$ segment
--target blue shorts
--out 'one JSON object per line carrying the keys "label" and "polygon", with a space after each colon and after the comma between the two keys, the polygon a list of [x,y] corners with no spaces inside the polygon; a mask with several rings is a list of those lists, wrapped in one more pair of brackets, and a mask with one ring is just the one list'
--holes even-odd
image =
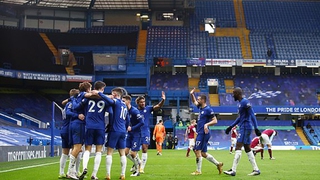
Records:
{"label": "blue shorts", "polygon": [[146,135],[148,136],[143,136],[140,138],[141,142],[141,144],[145,144],[150,145],[150,135]]}
{"label": "blue shorts", "polygon": [[140,150],[141,142],[141,138],[139,137],[135,137],[131,135],[128,135],[126,141],[126,148],[130,148],[131,151],[138,151]]}
{"label": "blue shorts", "polygon": [[69,133],[61,133],[62,147],[63,148],[71,148],[71,144],[69,140]]}
{"label": "blue shorts", "polygon": [[151,145],[150,144],[150,130],[148,129],[143,130],[145,131],[141,131],[141,144]]}
{"label": "blue shorts", "polygon": [[249,144],[250,146],[251,142],[251,135],[252,129],[250,129],[240,128],[238,135],[237,143]]}
{"label": "blue shorts", "polygon": [[201,150],[203,152],[207,152],[207,145],[210,138],[210,133],[206,134],[201,134],[203,133],[199,134],[198,134],[196,138],[195,147],[194,149],[197,150]]}
{"label": "blue shorts", "polygon": [[119,149],[125,149],[126,145],[126,133],[122,132],[117,132],[111,131],[113,132],[109,132],[108,134],[106,146],[114,149],[116,148]]}
{"label": "blue shorts", "polygon": [[85,131],[85,125],[84,123],[80,123],[74,122],[70,124],[70,129],[71,145],[79,144],[83,144],[84,143]]}
{"label": "blue shorts", "polygon": [[87,129],[86,132],[85,141],[85,145],[103,145],[105,141],[105,131],[104,129],[100,130],[102,129]]}

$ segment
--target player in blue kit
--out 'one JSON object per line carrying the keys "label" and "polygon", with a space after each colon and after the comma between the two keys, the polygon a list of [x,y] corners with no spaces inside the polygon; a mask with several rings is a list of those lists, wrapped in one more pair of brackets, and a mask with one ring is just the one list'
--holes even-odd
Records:
{"label": "player in blue kit", "polygon": [[251,139],[251,133],[254,127],[255,133],[258,136],[262,135],[258,128],[257,121],[250,103],[247,98],[243,98],[243,93],[241,88],[238,87],[233,90],[233,96],[235,101],[239,101],[238,110],[238,118],[225,130],[226,134],[230,134],[229,133],[234,126],[237,125],[240,127],[239,133],[236,145],[234,161],[231,169],[227,171],[224,171],[224,173],[231,176],[235,176],[236,175],[236,171],[242,152],[241,148],[244,146],[244,149],[253,168],[253,171],[247,175],[253,176],[261,174],[255,160],[255,157],[250,147]]}
{"label": "player in blue kit", "polygon": [[[69,127],[70,121],[72,117],[77,117],[78,114],[72,113],[71,108],[71,102],[65,102],[65,107],[62,112],[63,116],[62,118],[63,120],[63,126],[62,124],[60,135],[61,133],[62,147],[62,152],[60,160],[60,169],[59,178],[65,178],[66,176],[64,172],[66,161],[68,158],[69,153],[72,146],[71,145],[69,142]],[[69,92],[70,98],[72,99],[76,97],[78,95],[79,91],[80,90],[75,89],[71,89]]]}
{"label": "player in blue kit", "polygon": [[125,179],[125,174],[126,166],[127,162],[125,154],[125,145],[126,147],[125,141],[126,137],[127,129],[129,125],[130,121],[128,114],[128,110],[125,103],[121,99],[126,92],[123,88],[118,87],[113,89],[111,93],[114,99],[112,99],[102,93],[95,90],[91,91],[93,95],[99,95],[105,101],[107,106],[112,106],[113,112],[113,118],[109,120],[109,125],[107,141],[106,145],[107,145],[106,168],[107,171],[106,176],[106,180],[110,180],[111,167],[112,163],[112,157],[113,151],[116,147],[119,152],[121,164],[121,170],[120,179]]}
{"label": "player in blue kit", "polygon": [[71,106],[72,112],[77,114],[79,115],[75,118],[71,118],[70,129],[70,139],[71,143],[73,146],[72,150],[70,154],[70,161],[71,165],[69,165],[68,176],[72,179],[78,179],[75,168],[75,163],[77,159],[76,157],[78,156],[81,150],[81,148],[84,142],[85,128],[85,113],[83,108],[78,108],[81,102],[84,97],[85,93],[90,92],[91,90],[92,85],[88,82],[84,82],[79,84],[79,91],[80,91],[79,95],[75,99],[70,102],[72,102]]}
{"label": "player in blue kit", "polygon": [[215,164],[219,172],[221,175],[223,163],[218,161],[211,155],[207,153],[207,145],[210,138],[210,131],[209,126],[213,126],[217,123],[217,119],[211,107],[207,106],[206,102],[207,98],[205,95],[201,95],[196,98],[194,94],[195,88],[190,91],[190,93],[193,104],[197,106],[199,108],[199,112],[196,131],[197,135],[195,143],[195,148],[194,148],[196,156],[196,165],[197,167],[195,172],[191,173],[191,175],[200,175],[202,174],[201,170],[202,164],[202,157],[206,158],[211,163]]}
{"label": "player in blue kit", "polygon": [[[105,115],[107,111],[108,107],[104,100],[99,97],[97,98],[91,96],[88,92],[85,97],[90,96],[92,97],[88,98],[83,99],[82,104],[85,108],[86,114],[85,122],[86,121],[85,144],[85,151],[83,155],[83,171],[79,179],[82,180],[87,173],[87,168],[89,160],[92,147],[93,143],[95,146],[96,152],[95,156],[93,172],[92,171],[91,179],[98,179],[96,176],[100,165],[102,148],[104,144],[105,140]],[[97,81],[94,85],[94,89],[100,92],[104,92],[104,89],[106,85],[103,81]]]}
{"label": "player in blue kit", "polygon": [[145,125],[144,124],[144,121],[138,109],[135,107],[131,105],[131,97],[128,95],[124,95],[122,98],[126,105],[127,106],[130,118],[130,124],[128,128],[128,133],[126,141],[126,146],[125,153],[128,159],[129,159],[134,163],[133,174],[130,176],[138,176],[140,175],[139,168],[140,164],[140,160],[138,154],[139,149],[140,151],[141,141],[141,126]]}
{"label": "player in blue kit", "polygon": [[140,169],[140,173],[144,173],[144,169],[147,161],[147,153],[148,147],[150,143],[150,134],[149,119],[151,115],[152,112],[155,111],[159,110],[163,105],[165,101],[166,97],[164,92],[162,90],[162,99],[158,104],[154,106],[149,106],[151,105],[146,106],[145,99],[143,96],[140,96],[136,99],[136,103],[138,107],[138,109],[144,120],[144,124],[141,128],[141,136],[142,152]]}

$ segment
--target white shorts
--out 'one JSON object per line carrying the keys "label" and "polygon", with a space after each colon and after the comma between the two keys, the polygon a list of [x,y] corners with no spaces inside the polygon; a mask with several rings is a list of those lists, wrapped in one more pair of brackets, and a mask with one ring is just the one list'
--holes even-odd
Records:
{"label": "white shorts", "polygon": [[237,143],[237,138],[231,138],[231,144],[234,145]]}
{"label": "white shorts", "polygon": [[270,144],[271,146],[271,143],[268,135],[266,134],[261,134],[261,136],[260,140],[261,144]]}
{"label": "white shorts", "polygon": [[250,149],[253,151],[257,151],[261,149],[264,149],[259,145],[258,145],[253,148]]}
{"label": "white shorts", "polygon": [[189,147],[194,147],[195,145],[195,139],[191,138],[193,139],[189,139]]}

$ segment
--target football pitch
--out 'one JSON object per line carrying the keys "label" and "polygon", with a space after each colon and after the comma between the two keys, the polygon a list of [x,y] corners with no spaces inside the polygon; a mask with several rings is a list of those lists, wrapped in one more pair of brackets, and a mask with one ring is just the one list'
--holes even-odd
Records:
{"label": "football pitch", "polygon": [[[186,150],[164,150],[161,156],[157,156],[155,150],[149,150],[147,164],[145,168],[145,173],[137,177],[130,177],[130,168],[132,165],[132,161],[127,161],[126,179],[138,179],[142,180],[149,179],[168,179],[172,180],[195,179],[203,180],[222,179],[245,179],[274,180],[278,179],[289,180],[302,179],[313,180],[320,179],[320,151],[297,150],[293,151],[272,151],[276,160],[269,160],[267,150],[264,151],[265,160],[260,160],[260,154],[257,154],[256,159],[258,165],[261,172],[260,176],[248,176],[247,174],[251,172],[252,168],[245,152],[243,150],[241,159],[238,167],[236,176],[232,177],[223,174],[219,175],[215,166],[205,159],[203,159],[202,170],[202,175],[196,176],[189,175],[196,169],[194,153],[189,158],[185,157]],[[6,180],[18,179],[21,180],[49,180],[58,179],[59,169],[59,157],[49,158],[10,162],[0,162],[0,180]],[[219,161],[224,163],[223,169],[227,170],[231,168],[234,156],[227,151],[211,151],[207,151],[214,156]],[[113,162],[111,172],[111,179],[118,179],[120,174],[120,159],[118,153],[113,155]],[[103,155],[98,175],[99,180],[103,180],[105,176],[105,154]],[[91,157],[89,161],[87,179],[89,180],[91,175],[94,159]]]}

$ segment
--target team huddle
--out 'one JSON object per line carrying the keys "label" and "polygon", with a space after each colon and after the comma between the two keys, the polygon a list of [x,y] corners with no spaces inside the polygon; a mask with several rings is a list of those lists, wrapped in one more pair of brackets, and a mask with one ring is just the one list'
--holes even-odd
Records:
{"label": "team huddle", "polygon": [[[94,90],[91,90],[92,86],[89,82],[84,82],[79,84],[79,90],[75,89],[70,90],[70,97],[61,104],[65,105],[64,112],[64,123],[61,130],[62,146],[62,155],[60,159],[60,177],[67,177],[73,179],[84,179],[88,171],[88,166],[92,145],[95,145],[95,155],[93,171],[92,170],[91,179],[96,180],[101,160],[103,145],[106,145],[106,179],[109,180],[111,176],[112,156],[114,149],[118,150],[120,156],[121,166],[121,170],[120,179],[125,179],[125,174],[127,163],[127,158],[133,162],[132,172],[131,176],[138,176],[143,173],[147,160],[147,152],[150,141],[150,137],[149,118],[152,111],[160,109],[163,105],[165,100],[165,93],[162,91],[162,99],[156,106],[145,106],[145,98],[141,96],[136,99],[137,108],[131,105],[131,98],[125,89],[120,87],[113,88],[109,96],[103,94],[106,84],[100,80],[94,83]],[[79,166],[82,148],[83,144],[85,145],[85,150],[83,154],[83,170],[80,174]],[[64,171],[68,154],[70,159],[69,164],[68,171],[65,176]],[[142,156],[140,160],[138,152],[142,146]],[[106,139],[106,133],[108,134]]]}
{"label": "team huddle", "polygon": [[[152,112],[159,109],[163,106],[166,97],[164,92],[162,92],[162,100],[157,104],[153,106],[146,106],[145,98],[141,96],[136,99],[137,108],[131,105],[132,100],[125,89],[121,87],[112,88],[111,95],[103,94],[106,84],[100,80],[94,83],[94,90],[91,90],[92,86],[89,82],[84,82],[79,84],[79,89],[70,89],[70,97],[61,103],[65,105],[63,119],[64,117],[64,124],[61,130],[62,146],[63,153],[60,159],[60,177],[66,177],[77,180],[82,180],[88,172],[88,166],[92,145],[95,145],[95,154],[94,165],[91,176],[91,180],[97,180],[97,174],[101,161],[103,145],[106,147],[106,179],[110,180],[111,175],[112,157],[114,149],[118,150],[120,157],[121,170],[120,179],[125,179],[125,174],[127,163],[127,158],[134,163],[130,171],[132,172],[131,176],[138,176],[143,173],[147,160],[147,152],[150,141],[150,137],[149,118]],[[192,102],[199,108],[198,120],[192,120],[190,125],[186,132],[189,139],[189,146],[186,156],[189,157],[190,150],[194,151],[196,158],[196,171],[192,172],[191,175],[201,175],[202,159],[203,157],[216,166],[219,174],[224,173],[231,176],[235,176],[237,167],[242,153],[241,147],[243,147],[254,170],[247,175],[259,175],[260,171],[255,160],[256,153],[260,152],[263,160],[263,154],[264,144],[268,145],[268,150],[270,159],[274,159],[271,149],[271,142],[273,138],[278,133],[274,130],[268,129],[261,133],[258,128],[257,121],[252,107],[248,100],[242,97],[242,90],[236,87],[233,92],[234,99],[239,102],[239,116],[225,131],[226,135],[232,132],[230,154],[235,147],[235,154],[233,164],[231,169],[226,171],[221,170],[224,165],[207,152],[207,145],[210,138],[210,131],[209,127],[217,124],[217,119],[211,107],[206,105],[207,97],[204,95],[200,95],[196,98],[194,94],[195,89],[191,90],[190,93]],[[157,155],[161,155],[163,138],[165,137],[165,132],[162,119],[160,120],[153,133],[153,138],[157,143]],[[80,159],[83,143],[85,146],[85,150],[83,154],[83,169],[81,173],[79,169]],[[68,154],[70,159],[67,175],[64,174],[64,171]],[[253,129],[258,137],[251,140],[250,138]],[[140,159],[138,152],[142,146],[142,154]],[[239,126],[239,133],[235,130]]]}

